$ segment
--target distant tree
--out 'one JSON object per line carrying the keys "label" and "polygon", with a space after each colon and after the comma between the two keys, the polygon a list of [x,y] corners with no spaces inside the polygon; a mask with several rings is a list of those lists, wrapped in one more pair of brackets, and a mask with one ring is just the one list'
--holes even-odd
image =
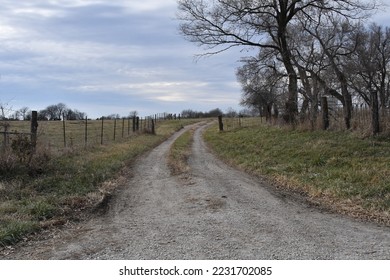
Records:
{"label": "distant tree", "polygon": [[245,108],[246,109],[241,109],[239,112],[239,116],[244,117],[253,117],[258,116],[258,111],[257,109],[253,109]]}
{"label": "distant tree", "polygon": [[217,117],[223,115],[223,112],[218,108],[214,109],[213,109],[206,113],[205,112],[205,117]]}
{"label": "distant tree", "polygon": [[67,109],[67,106],[63,103],[59,103],[55,105],[51,105],[45,108],[49,120],[61,120],[63,117],[63,115]]}
{"label": "distant tree", "polygon": [[18,110],[19,114],[22,119],[23,120],[27,120],[28,116],[28,114],[30,110],[28,107],[23,107]]}
{"label": "distant tree", "polygon": [[119,114],[109,114],[111,115],[104,116],[104,119],[110,120],[119,119],[121,118]]}
{"label": "distant tree", "polygon": [[0,120],[5,120],[7,119],[9,114],[10,114],[11,111],[12,113],[12,108],[8,103],[4,103],[0,102]]}
{"label": "distant tree", "polygon": [[233,118],[238,116],[238,114],[236,110],[235,110],[231,107],[229,107],[226,111],[226,113],[224,115],[227,117],[231,117]]}
{"label": "distant tree", "polygon": [[272,112],[278,113],[278,104],[281,100],[283,95],[284,75],[277,72],[275,66],[269,67],[265,64],[261,63],[257,60],[253,58],[249,58],[242,67],[239,67],[236,73],[237,78],[242,87],[242,94],[241,105],[251,108],[256,108],[259,112],[261,116],[265,116],[267,120],[271,120]]}
{"label": "distant tree", "polygon": [[191,109],[186,109],[181,112],[181,117],[184,118],[201,118],[205,115],[204,114],[203,112],[195,111]]}
{"label": "distant tree", "polygon": [[82,120],[86,118],[86,113],[81,112],[75,109],[74,110],[70,109],[66,109],[64,113],[66,119],[69,120]]}
{"label": "distant tree", "polygon": [[134,111],[130,111],[129,115],[127,116],[130,118],[137,117],[138,115],[138,113],[135,109]]}
{"label": "distant tree", "polygon": [[44,110],[40,110],[38,113],[38,117],[37,115],[38,120],[42,121],[46,121],[50,120],[50,116],[51,116],[49,112],[45,109],[42,109]]}
{"label": "distant tree", "polygon": [[25,118],[26,119],[24,120],[29,121],[32,119],[32,111],[30,110],[26,113]]}

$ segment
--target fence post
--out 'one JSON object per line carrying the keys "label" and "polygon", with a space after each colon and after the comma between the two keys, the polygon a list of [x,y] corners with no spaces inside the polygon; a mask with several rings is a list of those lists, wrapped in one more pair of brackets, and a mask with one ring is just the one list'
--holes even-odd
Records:
{"label": "fence post", "polygon": [[102,117],[101,120],[102,120],[101,127],[101,145],[103,145],[103,140],[104,126],[104,117]]}
{"label": "fence post", "polygon": [[115,142],[116,138],[116,128],[117,120],[115,117],[114,122],[114,139],[113,139]]}
{"label": "fence post", "polygon": [[63,133],[64,143],[64,147],[66,147],[66,125],[65,120],[65,116],[63,113]]}
{"label": "fence post", "polygon": [[155,122],[153,118],[151,121],[151,132],[154,136],[155,134]]}
{"label": "fence post", "polygon": [[4,151],[5,151],[8,144],[9,144],[8,141],[8,129],[9,125],[7,122],[4,126],[4,147],[3,145]]}
{"label": "fence post", "polygon": [[122,138],[124,138],[124,130],[125,122],[125,118],[122,118]]}
{"label": "fence post", "polygon": [[31,126],[30,130],[31,134],[31,142],[33,149],[35,149],[37,141],[37,135],[38,121],[38,116],[37,111],[32,111]]}
{"label": "fence post", "polygon": [[87,147],[88,135],[88,118],[86,115],[85,122],[85,147]]}
{"label": "fence post", "polygon": [[140,118],[138,117],[136,117],[136,130],[139,131],[139,126]]}
{"label": "fence post", "polygon": [[128,117],[127,122],[127,126],[128,132],[127,136],[131,135],[130,134],[130,117]]}
{"label": "fence post", "polygon": [[329,111],[327,97],[322,97],[321,103],[322,109],[323,128],[323,130],[327,130],[329,127]]}
{"label": "fence post", "polygon": [[224,130],[223,127],[222,115],[220,115],[219,117],[218,115],[219,127],[219,131],[223,131]]}

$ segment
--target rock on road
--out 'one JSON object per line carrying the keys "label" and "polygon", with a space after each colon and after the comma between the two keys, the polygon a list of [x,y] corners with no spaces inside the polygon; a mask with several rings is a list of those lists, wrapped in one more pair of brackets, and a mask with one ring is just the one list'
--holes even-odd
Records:
{"label": "rock on road", "polygon": [[189,162],[191,170],[187,175],[172,176],[166,162],[167,154],[173,141],[189,127],[179,132],[138,161],[134,169],[134,176],[130,178],[126,187],[119,190],[111,202],[107,213],[90,221],[80,228],[63,233],[61,237],[31,245],[11,256],[20,259],[223,259],[390,259],[390,228],[361,222],[337,214],[325,213],[298,200],[279,195],[263,182],[228,166],[216,158],[209,150],[202,139],[202,132],[206,126],[198,124],[195,132],[192,153]]}

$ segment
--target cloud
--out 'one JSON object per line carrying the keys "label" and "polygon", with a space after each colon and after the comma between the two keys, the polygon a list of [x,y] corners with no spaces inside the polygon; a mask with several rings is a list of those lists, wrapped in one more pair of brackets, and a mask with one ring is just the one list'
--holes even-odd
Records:
{"label": "cloud", "polygon": [[147,110],[152,111],[168,109],[179,111],[192,106],[203,107],[209,108],[213,103],[226,104],[238,103],[239,89],[235,84],[234,69],[234,59],[232,53],[194,63],[192,56],[200,50],[179,36],[174,18],[176,10],[176,0],[166,1],[140,0],[119,0],[115,1],[101,0],[49,0],[19,1],[3,0],[0,12],[0,72],[1,76],[0,89],[4,98],[15,100],[17,106],[37,106],[40,102],[42,108],[53,103],[63,102],[82,110],[96,107],[96,116],[103,115],[102,109],[109,110],[116,108],[123,113],[130,103],[133,110]]}

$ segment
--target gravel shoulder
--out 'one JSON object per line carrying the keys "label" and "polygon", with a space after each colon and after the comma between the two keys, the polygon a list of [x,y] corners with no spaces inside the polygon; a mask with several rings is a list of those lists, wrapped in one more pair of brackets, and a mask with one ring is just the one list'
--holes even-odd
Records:
{"label": "gravel shoulder", "polygon": [[107,208],[107,212],[92,219],[85,224],[63,230],[50,239],[29,242],[4,255],[0,255],[0,259],[197,259],[390,259],[390,228],[369,223],[359,222],[340,215],[324,212],[299,200],[277,193],[258,179],[230,167],[219,160],[211,153],[201,137],[206,124],[197,124],[191,156],[189,160],[190,171],[185,175],[172,176],[166,162],[167,155],[170,145],[186,130],[194,126],[187,127],[170,138],[137,162],[126,184],[115,193]]}

